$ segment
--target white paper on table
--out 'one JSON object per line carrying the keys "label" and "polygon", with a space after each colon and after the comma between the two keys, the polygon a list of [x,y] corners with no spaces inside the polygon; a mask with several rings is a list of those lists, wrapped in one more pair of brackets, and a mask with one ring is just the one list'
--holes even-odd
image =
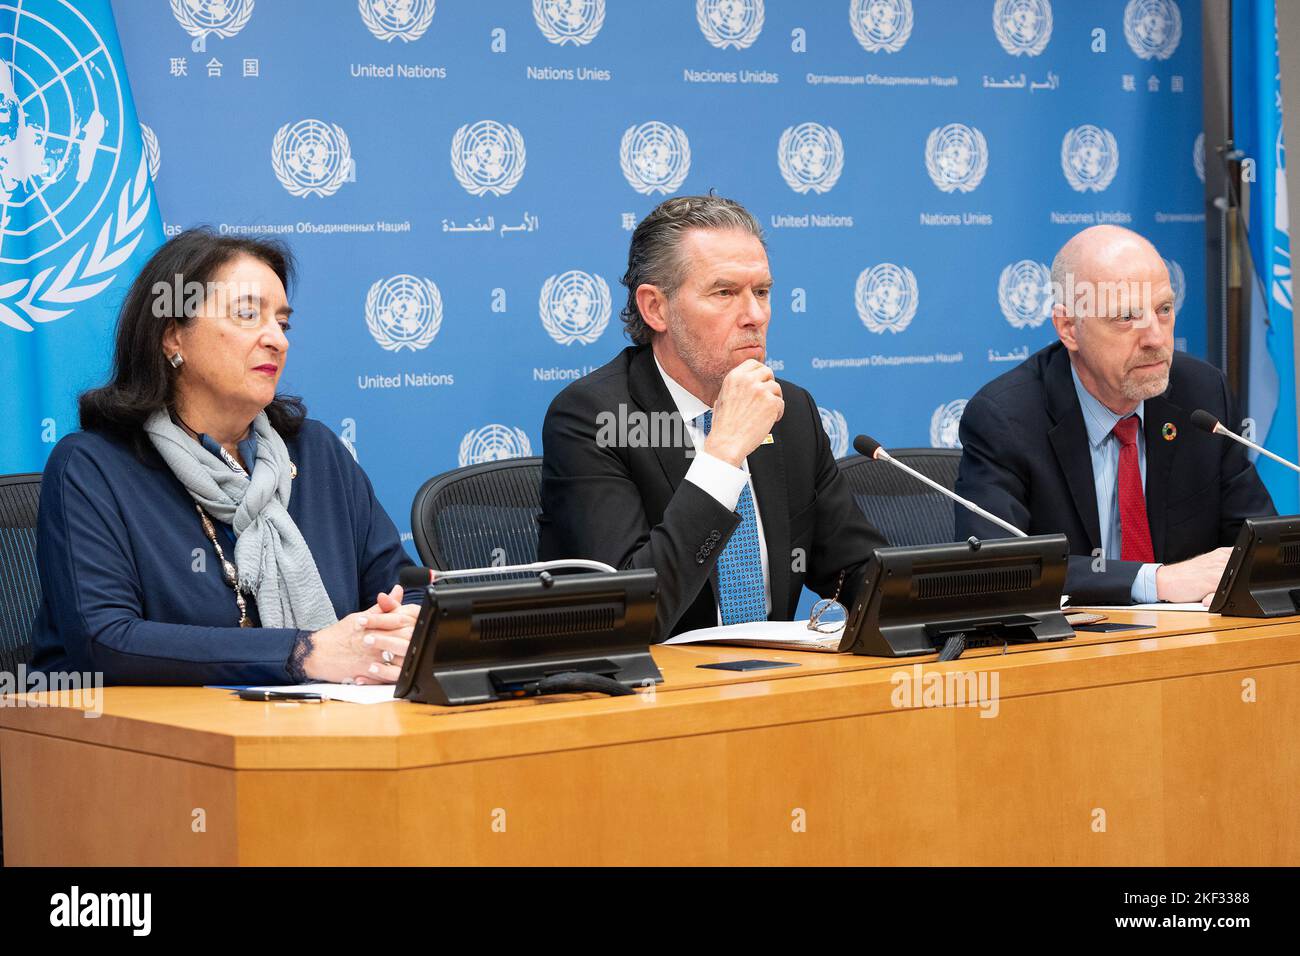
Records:
{"label": "white paper on table", "polygon": [[1199,602],[1185,603],[1167,603],[1159,602],[1155,603],[1105,606],[1101,605],[1087,605],[1086,608],[1090,610],[1115,611],[1188,611],[1211,613],[1207,607]]}
{"label": "white paper on table", "polygon": [[391,684],[371,685],[353,685],[322,683],[315,684],[259,686],[248,689],[258,691],[269,691],[303,693],[315,693],[326,699],[361,704],[375,704],[395,701],[394,692],[395,687]]}
{"label": "white paper on table", "polygon": [[810,630],[804,620],[790,621],[762,621],[690,630],[668,639],[664,644],[719,643],[745,643],[759,641],[801,645],[810,650],[837,650],[843,636],[843,630],[828,634]]}

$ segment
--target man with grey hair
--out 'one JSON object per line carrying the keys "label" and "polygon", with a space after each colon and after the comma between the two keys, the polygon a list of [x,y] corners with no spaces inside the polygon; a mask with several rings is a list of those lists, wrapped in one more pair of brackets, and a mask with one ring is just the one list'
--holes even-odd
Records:
{"label": "man with grey hair", "polygon": [[690,629],[765,620],[791,620],[804,585],[850,606],[872,549],[885,543],[854,504],[832,454],[816,403],[804,389],[777,379],[765,364],[772,281],[760,226],[742,205],[718,196],[673,197],[659,205],[635,229],[629,251],[624,327],[634,344],[601,368],[566,387],[553,401],[544,420],[539,554],[543,559],[590,558],[622,568],[655,568],[659,576],[658,639]]}
{"label": "man with grey hair", "polygon": [[[1150,242],[1133,231],[1105,224],[1083,230],[1066,242],[1053,263],[1054,325],[1059,340],[982,388],[966,406],[958,431],[963,450],[956,491],[1030,533],[1065,533],[1071,550],[1066,589],[1075,605],[1210,601],[1244,518],[1275,514],[1273,503],[1241,445],[1196,430],[1188,416],[1201,407],[1223,422],[1238,421],[1225,379],[1219,369],[1174,350],[1174,296],[1165,262]],[[959,508],[956,523],[958,535],[1001,536],[991,524]]]}

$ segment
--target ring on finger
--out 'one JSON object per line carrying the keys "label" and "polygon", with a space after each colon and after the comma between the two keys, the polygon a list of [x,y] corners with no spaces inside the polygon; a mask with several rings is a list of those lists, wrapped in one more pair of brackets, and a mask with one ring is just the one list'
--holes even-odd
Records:
{"label": "ring on finger", "polygon": [[394,660],[394,655],[392,651],[388,650],[383,650],[381,653],[381,658],[384,663],[388,665],[392,664]]}

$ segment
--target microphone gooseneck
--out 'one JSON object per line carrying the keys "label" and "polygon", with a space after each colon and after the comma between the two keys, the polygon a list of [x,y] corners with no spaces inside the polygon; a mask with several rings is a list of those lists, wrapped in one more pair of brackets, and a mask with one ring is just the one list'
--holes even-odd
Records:
{"label": "microphone gooseneck", "polygon": [[580,568],[590,571],[606,573],[617,573],[617,569],[605,563],[587,559],[561,559],[549,561],[540,561],[527,564],[494,566],[453,570],[440,570],[424,567],[406,567],[399,572],[399,584],[405,589],[426,587],[449,578],[483,576],[528,572],[543,573],[562,568]]}
{"label": "microphone gooseneck", "polygon": [[1197,409],[1191,413],[1190,419],[1193,424],[1205,431],[1211,433],[1215,433],[1219,432],[1221,427],[1217,419],[1205,410],[1201,409]]}
{"label": "microphone gooseneck", "polygon": [[428,586],[432,580],[432,573],[430,568],[411,566],[400,569],[398,582],[405,591]]}
{"label": "microphone gooseneck", "polygon": [[1211,433],[1224,436],[1267,457],[1292,470],[1300,473],[1300,466],[1275,454],[1262,446],[1243,437],[1229,430],[1203,409],[1197,409],[1190,416],[1191,421],[1199,427]]}
{"label": "microphone gooseneck", "polygon": [[878,441],[866,435],[859,435],[854,439],[853,446],[863,456],[877,460],[886,461],[969,510],[1017,537],[1029,537],[1025,532],[1006,521],[992,514],[969,500],[958,495],[941,484],[890,456]]}
{"label": "microphone gooseneck", "polygon": [[876,458],[877,451],[881,449],[881,443],[870,436],[862,435],[858,435],[854,440],[853,445],[854,449],[860,454],[868,458]]}

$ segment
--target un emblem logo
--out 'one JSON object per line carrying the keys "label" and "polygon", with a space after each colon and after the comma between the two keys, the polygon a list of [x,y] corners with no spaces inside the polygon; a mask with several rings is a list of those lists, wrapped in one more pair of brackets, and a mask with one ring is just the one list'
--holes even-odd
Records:
{"label": "un emblem logo", "polygon": [[144,123],[140,123],[140,129],[144,151],[146,155],[151,179],[156,180],[160,167],[160,148],[158,140],[153,130]]}
{"label": "un emblem logo", "polygon": [[243,29],[253,13],[254,0],[171,0],[170,4],[174,17],[183,29],[197,40],[196,49],[203,49],[202,43],[209,34],[224,38],[233,37]]}
{"label": "un emblem logo", "polygon": [[1110,131],[1090,124],[1086,124],[1069,130],[1064,136],[1061,149],[1061,164],[1064,175],[1073,189],[1079,192],[1093,191],[1098,192],[1104,191],[1111,183],[1118,169],[1119,161],[1119,151],[1116,139]]}
{"label": "un emblem logo", "polygon": [[1203,183],[1205,182],[1205,135],[1202,131],[1197,136],[1194,142],[1192,160],[1194,170],[1199,180]]}
{"label": "un emblem logo", "polygon": [[1185,297],[1186,290],[1185,273],[1180,264],[1174,260],[1165,258],[1164,262],[1169,274],[1171,288],[1174,297],[1173,306],[1175,316],[1181,310]]}
{"label": "un emblem logo", "polygon": [[855,304],[861,320],[870,331],[879,334],[887,330],[897,334],[908,327],[916,314],[919,298],[916,278],[910,269],[890,263],[882,263],[864,270],[858,277],[855,289]]}
{"label": "un emblem logo", "polygon": [[945,192],[969,192],[978,187],[987,170],[988,152],[986,139],[978,129],[957,122],[932,130],[927,139],[925,151],[926,169],[935,186]]}
{"label": "un emblem logo", "polygon": [[667,195],[681,187],[689,171],[691,155],[688,138],[682,128],[655,121],[651,121],[626,129],[620,144],[620,164],[626,180],[637,192],[648,195],[657,192]]}
{"label": "un emblem logo", "polygon": [[378,39],[388,42],[398,38],[408,43],[417,40],[427,31],[435,12],[436,0],[358,0],[359,13],[367,29]]}
{"label": "un emblem logo", "polygon": [[1181,39],[1182,25],[1181,13],[1175,0],[1129,0],[1124,12],[1124,27],[1125,37],[1130,47],[1137,56],[1143,59],[1167,60],[1175,51]]}
{"label": "un emblem logo", "polygon": [[1011,326],[1018,329],[1039,327],[1050,317],[1054,305],[1050,268],[1044,264],[1025,259],[1009,265],[1002,270],[998,286],[998,301],[1005,318]]}
{"label": "un emblem logo", "polygon": [[762,29],[765,17],[764,0],[697,0],[696,7],[697,22],[704,36],[712,46],[721,49],[729,47],[740,49],[748,48],[756,40]]}
{"label": "un emblem logo", "polygon": [[1042,53],[1050,40],[1053,22],[1050,0],[996,0],[993,11],[993,26],[998,41],[1009,54],[1035,56]]}
{"label": "un emblem logo", "polygon": [[577,46],[585,45],[593,40],[601,30],[605,17],[605,0],[533,0],[533,18],[543,35],[550,43],[561,45],[571,43]]}
{"label": "un emblem logo", "polygon": [[576,342],[592,345],[601,335],[607,326],[611,312],[611,300],[608,286],[602,277],[577,270],[572,270],[551,276],[543,283],[539,298],[539,312],[544,327],[552,339],[559,344],[566,345]]}
{"label": "un emblem logo", "polygon": [[940,405],[933,413],[930,424],[930,438],[931,446],[937,448],[962,448],[959,438],[959,426],[961,417],[967,404],[967,400],[959,399]]}
{"label": "un emblem logo", "polygon": [[855,37],[861,46],[868,52],[897,52],[907,43],[913,26],[913,13],[911,0],[850,0],[850,24]]}
{"label": "un emblem logo", "polygon": [[281,125],[274,138],[272,148],[272,164],[274,173],[281,184],[291,195],[302,197],[310,195],[325,197],[334,194],[345,181],[355,181],[355,166],[351,157],[348,137],[341,127],[316,119],[305,119],[296,123]]}
{"label": "un emblem logo", "polygon": [[844,154],[841,138],[835,129],[807,121],[795,127],[788,127],[781,136],[778,147],[778,163],[781,174],[791,189],[801,194],[811,191],[824,194],[835,185],[843,171]]}
{"label": "un emblem logo", "polygon": [[843,458],[847,454],[849,443],[849,431],[845,416],[837,410],[824,408],[818,405],[818,410],[823,428],[828,437],[833,457],[837,459]]}
{"label": "un emblem logo", "polygon": [[526,163],[526,153],[523,137],[514,126],[490,120],[481,120],[472,124],[460,126],[453,137],[450,154],[452,171],[462,187],[472,195],[478,196],[486,194],[501,196],[509,193],[520,182]]}
{"label": "un emblem logo", "polygon": [[367,327],[375,341],[386,350],[398,352],[403,349],[420,350],[428,346],[439,332],[443,316],[442,297],[436,284],[431,280],[407,274],[400,274],[387,279],[376,281],[370,288],[366,298],[365,309]]}
{"label": "un emblem logo", "polygon": [[458,460],[460,466],[530,456],[532,452],[528,437],[521,429],[499,424],[489,424],[466,434],[459,447]]}
{"label": "un emblem logo", "polygon": [[[0,322],[24,333],[70,314],[72,305],[90,299],[109,286],[142,239],[153,197],[147,158],[142,152],[133,176],[117,191],[114,186],[124,152],[122,80],[93,25],[68,0],[52,0],[42,5],[40,19],[34,13],[5,19],[6,40],[32,52],[22,70],[0,58],[0,277]],[[37,266],[19,271],[8,268],[36,262]]]}

